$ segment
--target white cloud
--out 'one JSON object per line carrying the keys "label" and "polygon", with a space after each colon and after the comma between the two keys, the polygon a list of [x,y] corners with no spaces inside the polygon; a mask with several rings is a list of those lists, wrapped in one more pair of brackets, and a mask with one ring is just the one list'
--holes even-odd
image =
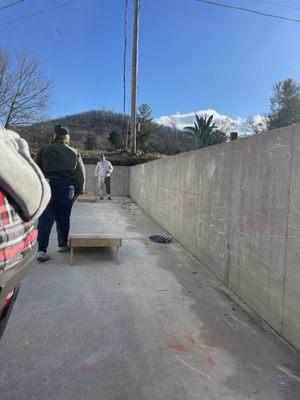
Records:
{"label": "white cloud", "polygon": [[174,127],[175,125],[177,129],[183,129],[184,127],[194,125],[195,118],[195,114],[200,116],[209,115],[214,115],[214,121],[219,129],[228,132],[235,130],[241,130],[242,126],[245,121],[242,117],[238,117],[234,119],[225,115],[221,114],[215,110],[211,109],[201,110],[185,114],[178,112],[172,115],[166,116],[162,116],[155,121],[158,123],[164,125]]}

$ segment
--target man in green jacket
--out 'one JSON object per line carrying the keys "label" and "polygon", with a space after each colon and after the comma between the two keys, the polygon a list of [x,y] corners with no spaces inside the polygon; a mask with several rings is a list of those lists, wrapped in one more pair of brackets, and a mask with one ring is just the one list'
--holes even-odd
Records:
{"label": "man in green jacket", "polygon": [[62,125],[56,125],[54,129],[54,139],[52,143],[41,148],[37,155],[35,160],[49,182],[51,189],[51,199],[47,207],[39,219],[38,226],[38,247],[37,261],[46,261],[50,258],[47,252],[51,230],[55,220],[56,221],[59,252],[65,252],[69,250],[68,242],[68,238],[70,226],[70,217],[73,204],[77,197],[84,192],[85,176],[85,169],[80,154],[75,149],[70,146],[70,138],[69,129]]}

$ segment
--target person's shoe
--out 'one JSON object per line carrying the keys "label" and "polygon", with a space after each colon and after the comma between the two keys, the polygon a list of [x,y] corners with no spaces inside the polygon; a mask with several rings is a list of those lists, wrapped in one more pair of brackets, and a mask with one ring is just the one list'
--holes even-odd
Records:
{"label": "person's shoe", "polygon": [[100,200],[103,200],[103,197],[101,195]]}
{"label": "person's shoe", "polygon": [[50,259],[49,255],[46,255],[48,254],[42,251],[40,251],[37,253],[36,260],[39,262],[44,262],[49,260]]}
{"label": "person's shoe", "polygon": [[107,198],[108,200],[112,200],[110,194]]}
{"label": "person's shoe", "polygon": [[67,252],[70,250],[70,246],[66,245],[68,246],[63,246],[58,248],[58,252],[62,253]]}

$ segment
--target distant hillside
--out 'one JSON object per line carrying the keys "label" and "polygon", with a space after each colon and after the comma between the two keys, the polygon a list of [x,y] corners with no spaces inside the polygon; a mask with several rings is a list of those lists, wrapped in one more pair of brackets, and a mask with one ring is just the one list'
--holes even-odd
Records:
{"label": "distant hillside", "polygon": [[[50,142],[53,134],[53,129],[56,124],[63,124],[67,126],[71,129],[71,140],[73,145],[79,148],[83,148],[88,134],[92,134],[96,136],[97,145],[97,149],[112,150],[113,147],[109,140],[109,136],[112,132],[116,132],[121,135],[123,134],[124,125],[126,126],[130,116],[125,115],[125,121],[123,114],[114,112],[109,110],[93,110],[85,112],[34,124],[30,126],[14,128],[30,143],[31,148],[34,150],[38,148],[42,145]],[[157,125],[155,144],[148,150],[169,154],[174,154],[182,151],[186,151],[192,149],[191,139],[186,135],[181,132],[174,131],[173,129],[162,125]]]}
{"label": "distant hillside", "polygon": [[[104,110],[93,110],[77,114],[67,116],[34,124],[30,126],[17,128],[18,132],[28,140],[33,147],[42,145],[46,142],[48,142],[53,133],[53,129],[56,124],[63,124],[67,126],[71,129],[71,139],[75,146],[82,148],[84,147],[84,143],[88,134],[93,134],[97,137],[97,141],[99,148],[108,148],[109,146],[108,138],[111,132],[115,131],[122,135],[124,123],[124,118],[122,114]],[[127,124],[128,116],[125,116],[125,124]]]}

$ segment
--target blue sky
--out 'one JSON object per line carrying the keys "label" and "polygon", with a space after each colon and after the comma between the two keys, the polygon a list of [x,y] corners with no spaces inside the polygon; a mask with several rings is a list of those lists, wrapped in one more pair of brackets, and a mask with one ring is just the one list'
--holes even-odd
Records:
{"label": "blue sky", "polygon": [[[205,109],[213,109],[232,118],[246,117],[267,112],[272,85],[277,81],[290,77],[300,81],[300,24],[287,22],[204,5],[195,0],[141,0],[139,88],[139,104],[146,103],[152,105],[154,118],[179,113],[186,114]],[[0,27],[0,44],[14,50],[21,47],[30,50],[39,57],[45,74],[54,81],[53,100],[48,117],[56,117],[92,109],[104,108],[122,112],[123,26],[124,0],[80,0],[72,5],[29,19]],[[61,4],[68,0],[26,0],[17,6],[0,11],[0,23],[54,6]],[[260,3],[254,0],[218,0],[222,2],[300,19],[300,10],[293,10]],[[131,43],[132,0],[129,0],[130,7],[128,39]],[[300,7],[298,0],[277,0],[284,4]],[[130,72],[131,57],[129,45],[127,68]],[[10,0],[0,0],[0,5],[8,4]]]}

